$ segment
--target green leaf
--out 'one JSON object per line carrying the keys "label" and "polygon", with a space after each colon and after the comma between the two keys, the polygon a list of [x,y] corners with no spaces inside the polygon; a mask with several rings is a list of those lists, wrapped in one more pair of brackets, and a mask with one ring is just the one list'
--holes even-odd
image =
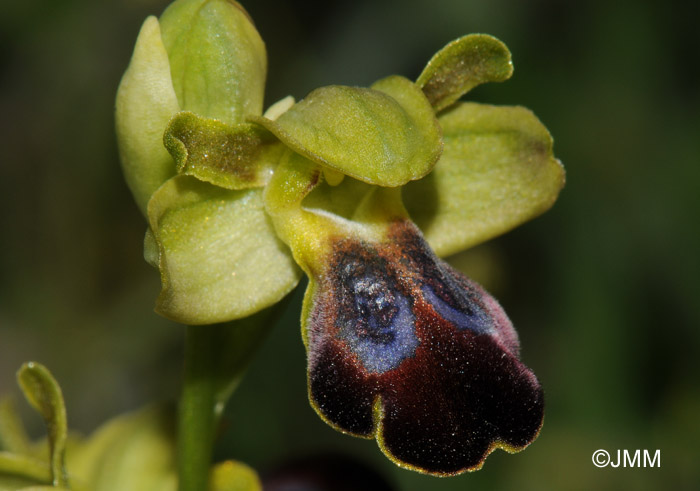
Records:
{"label": "green leaf", "polygon": [[0,400],[0,450],[11,452],[17,454],[22,454],[27,455],[31,453],[31,444],[19,416],[16,411],[13,399],[8,397]]}
{"label": "green leaf", "polygon": [[510,52],[502,42],[492,36],[481,34],[471,34],[451,42],[433,56],[415,83],[423,89],[426,96],[437,112],[452,104],[474,87],[485,82],[499,82],[509,79],[513,71]]}
{"label": "green leaf", "polygon": [[16,490],[28,486],[35,485],[48,484],[52,482],[51,470],[48,464],[29,456],[15,454],[7,452],[0,452],[0,491],[9,490]]}
{"label": "green leaf", "polygon": [[420,89],[404,77],[393,76],[377,82],[371,89],[341,86],[332,86],[316,89],[273,121],[261,117],[249,118],[264,126],[292,149],[310,160],[371,184],[386,186],[398,186],[422,177],[430,171],[441,153],[440,129],[431,107]]}
{"label": "green leaf", "polygon": [[93,491],[175,491],[177,487],[175,463],[174,418],[173,412],[165,408],[149,407],[144,409],[117,417],[102,425],[85,443],[74,448],[68,457],[68,467],[71,475],[88,484],[87,488]]}
{"label": "green leaf", "polygon": [[201,180],[228,189],[245,189],[264,186],[269,179],[284,147],[271,133],[258,125],[247,123],[229,125],[214,119],[204,118],[189,112],[181,112],[172,119],[165,132],[164,141],[166,147],[173,157],[178,173],[193,176]]}
{"label": "green leaf", "polygon": [[212,469],[210,479],[209,491],[262,491],[262,484],[256,472],[248,466],[240,462],[230,460],[218,464]]}
{"label": "green leaf", "polygon": [[62,487],[48,486],[28,486],[30,487],[25,487],[21,488],[21,491],[69,491],[69,488]]}
{"label": "green leaf", "polygon": [[53,486],[67,486],[67,480],[65,468],[65,448],[67,440],[67,421],[65,405],[60,387],[47,368],[37,362],[28,362],[21,367],[17,374],[18,382],[30,404],[42,415],[48,430],[50,453],[50,466]]}
{"label": "green leaf", "polygon": [[552,137],[531,111],[521,107],[500,107],[463,102],[441,116],[445,145],[442,157],[429,177],[404,187],[404,200],[411,217],[422,230],[427,240],[438,255],[445,256],[465,249],[503,233],[549,209],[556,199],[565,181],[563,166],[552,154]]}
{"label": "green leaf", "polygon": [[279,301],[297,284],[300,274],[287,248],[277,237],[263,209],[262,189],[232,191],[213,186],[188,176],[176,176],[162,186],[154,195],[149,205],[149,221],[159,248],[159,262],[162,284],[162,290],[155,309],[164,316],[185,324],[210,324],[245,317]]}
{"label": "green leaf", "polygon": [[215,118],[230,124],[244,122],[246,115],[260,115],[262,110],[267,61],[264,44],[250,18],[241,5],[232,0],[178,0],[170,5],[161,16],[160,20],[163,40],[169,56],[173,83],[181,108],[208,117]]}
{"label": "green leaf", "polygon": [[161,38],[160,28],[156,17],[150,16],[144,23],[139,34],[130,64],[122,79],[117,94],[115,120],[119,150],[123,171],[127,182],[141,211],[145,214],[148,201],[153,193],[162,183],[175,174],[175,169],[172,159],[164,147],[162,142],[163,132],[169,120],[179,109],[170,74],[170,67],[167,54]]}

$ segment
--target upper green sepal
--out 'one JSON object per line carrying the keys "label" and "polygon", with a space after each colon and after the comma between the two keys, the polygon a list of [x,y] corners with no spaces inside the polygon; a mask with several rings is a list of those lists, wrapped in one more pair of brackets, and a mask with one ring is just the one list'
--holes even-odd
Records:
{"label": "upper green sepal", "polygon": [[444,133],[445,145],[443,155],[433,171],[426,179],[407,185],[404,189],[404,199],[409,213],[437,254],[443,256],[458,252],[503,233],[549,209],[556,199],[565,182],[564,168],[552,154],[553,141],[548,131],[531,111],[522,107],[501,107],[472,103],[461,103],[441,115],[440,120]]}
{"label": "upper green sepal", "polygon": [[178,174],[190,175],[223,188],[237,190],[264,186],[268,181],[283,149],[278,140],[268,131],[258,125],[249,123],[227,124],[215,119],[201,117],[191,112],[180,112],[172,119],[165,132],[164,139],[165,146],[174,158]]}
{"label": "upper green sepal", "polygon": [[181,108],[201,115],[218,119],[227,123],[239,123],[244,121],[246,116],[261,114],[267,65],[265,46],[250,18],[241,5],[231,0],[177,0],[170,5],[161,16],[160,21],[163,41],[169,56],[174,89]]}
{"label": "upper green sepal", "polygon": [[370,88],[331,86],[316,89],[273,121],[262,117],[249,118],[264,126],[296,152],[312,161],[368,183],[383,186],[399,186],[424,176],[432,169],[442,151],[441,132],[431,106],[420,89],[409,80],[398,76],[391,76],[376,83]]}
{"label": "upper green sepal", "polygon": [[498,82],[506,80],[512,75],[513,69],[510,51],[501,41],[489,35],[481,34],[471,34],[455,40],[448,44],[432,57],[415,83],[421,87],[426,96],[437,112],[452,104],[474,87],[485,82]]}

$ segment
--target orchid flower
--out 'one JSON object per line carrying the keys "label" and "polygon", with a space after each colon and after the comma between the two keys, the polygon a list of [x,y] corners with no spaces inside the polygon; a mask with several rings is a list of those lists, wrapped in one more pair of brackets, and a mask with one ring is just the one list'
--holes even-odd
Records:
{"label": "orchid flower", "polygon": [[542,389],[534,374],[520,361],[518,335],[499,303],[480,286],[440,259],[503,233],[549,209],[564,184],[564,170],[552,152],[552,137],[529,109],[460,102],[463,95],[480,83],[505,81],[512,73],[511,55],[503,43],[488,35],[467,35],[446,45],[431,59],[415,82],[395,74],[366,87],[330,86],[316,89],[298,102],[289,96],[262,111],[266,61],[264,45],[243,7],[227,0],[176,0],[159,19],[151,16],[144,24],[117,97],[117,129],[125,178],[149,224],[145,242],[145,258],[160,270],[162,289],[155,307],[160,314],[188,325],[210,324],[245,318],[277,303],[297,285],[303,271],[309,279],[301,314],[302,337],[308,355],[308,385],[311,404],[324,421],[344,433],[376,439],[383,453],[400,466],[435,475],[451,475],[478,469],[494,448],[517,451],[534,441],[541,427],[544,409]]}

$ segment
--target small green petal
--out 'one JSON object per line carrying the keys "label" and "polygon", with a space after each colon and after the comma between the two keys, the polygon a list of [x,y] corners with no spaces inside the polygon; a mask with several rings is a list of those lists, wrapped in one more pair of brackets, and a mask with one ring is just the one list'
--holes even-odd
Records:
{"label": "small green petal", "polygon": [[201,115],[218,119],[230,124],[244,122],[246,115],[258,115],[262,113],[264,88],[267,62],[264,44],[247,13],[237,2],[228,0],[178,0],[169,6],[160,18],[164,44],[169,55],[174,88],[181,108]]}
{"label": "small green petal", "polygon": [[116,97],[116,130],[122,167],[128,185],[131,190],[140,209],[145,215],[148,201],[153,193],[162,183],[175,174],[175,169],[171,157],[163,146],[163,132],[169,120],[180,108],[173,88],[168,57],[161,38],[159,24],[156,18],[151,16],[144,23],[139,34],[130,64],[121,81]]}
{"label": "small green petal", "polygon": [[268,181],[284,147],[272,134],[258,125],[247,123],[241,123],[230,125],[214,119],[200,117],[190,112],[181,112],[172,119],[165,133],[164,140],[165,145],[173,157],[178,173],[193,176],[203,181],[228,189],[245,189],[264,186]]}
{"label": "small green petal", "polygon": [[463,102],[441,116],[445,145],[442,157],[429,177],[404,187],[404,198],[408,211],[436,253],[441,256],[453,254],[503,233],[549,209],[556,199],[565,181],[564,169],[552,152],[552,139],[547,130],[530,110],[520,107],[500,107]]}
{"label": "small green petal", "polygon": [[65,405],[60,387],[47,368],[37,362],[28,362],[21,367],[17,374],[18,382],[30,404],[41,414],[46,424],[48,431],[50,451],[50,465],[53,484],[57,486],[64,486],[68,483],[64,464],[67,435],[67,421]]}
{"label": "small green petal", "polygon": [[371,184],[386,186],[398,186],[422,177],[430,171],[441,153],[440,129],[430,105],[418,87],[403,77],[393,76],[378,82],[371,89],[341,86],[324,87],[313,91],[304,99],[291,107],[274,121],[264,118],[250,118],[268,129],[292,149],[310,160]]}
{"label": "small green petal", "polygon": [[463,95],[476,86],[486,82],[501,82],[511,77],[513,71],[510,52],[502,42],[492,36],[481,34],[471,34],[451,42],[433,56],[415,83],[423,89],[424,93],[437,112],[454,103]]}
{"label": "small green petal", "polygon": [[230,460],[218,464],[212,468],[210,480],[209,491],[262,491],[262,484],[256,472],[248,466],[240,462]]}
{"label": "small green petal", "polygon": [[176,176],[162,186],[154,195],[149,205],[149,222],[159,246],[159,265],[161,273],[162,289],[155,309],[164,316],[185,324],[205,324],[222,322],[250,315],[281,300],[298,282],[300,274],[287,248],[277,237],[263,209],[262,189],[232,191],[213,186],[188,176]]}

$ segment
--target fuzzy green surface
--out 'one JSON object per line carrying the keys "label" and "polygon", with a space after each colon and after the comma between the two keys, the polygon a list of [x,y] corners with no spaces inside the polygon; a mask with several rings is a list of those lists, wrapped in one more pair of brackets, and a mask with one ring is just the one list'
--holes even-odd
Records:
{"label": "fuzzy green surface", "polygon": [[437,254],[443,256],[458,252],[503,233],[549,209],[556,199],[565,182],[564,169],[552,153],[552,140],[547,130],[530,110],[520,107],[501,107],[471,103],[462,103],[441,115],[440,120],[443,128],[445,145],[443,155],[429,177],[404,187],[404,201],[411,216]]}

